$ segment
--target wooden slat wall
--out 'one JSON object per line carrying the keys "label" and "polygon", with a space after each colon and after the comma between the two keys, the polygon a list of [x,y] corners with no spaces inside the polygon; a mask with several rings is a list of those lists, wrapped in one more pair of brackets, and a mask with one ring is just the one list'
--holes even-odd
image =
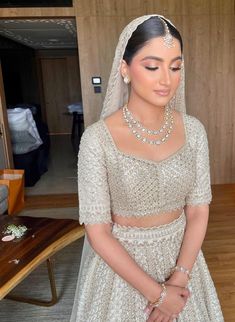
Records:
{"label": "wooden slat wall", "polygon": [[145,1],[141,0],[111,0],[75,0],[74,4],[77,8],[77,15],[82,16],[127,16],[148,14],[153,13],[157,13],[167,15],[199,15],[203,14],[212,15],[217,14],[221,15],[226,14],[233,14],[234,6],[234,0],[156,0],[149,0]]}
{"label": "wooden slat wall", "polygon": [[1,8],[0,11],[0,18],[17,18],[32,17],[36,18],[37,17],[41,18],[42,17],[71,17],[75,15],[74,12],[74,8],[72,7],[68,7],[62,8],[64,7],[49,8],[45,7],[43,8],[39,8],[36,7],[32,8]]}
{"label": "wooden slat wall", "polygon": [[46,117],[47,122],[50,134],[66,134],[71,133],[72,125],[72,114],[68,113],[67,105],[81,101],[80,74],[77,53],[76,51],[67,52],[57,50],[59,51],[40,51],[38,54],[38,58],[40,62],[42,75],[44,103],[46,105],[42,107],[43,113]]}
{"label": "wooden slat wall", "polygon": [[[202,0],[198,1],[188,0],[162,0],[158,1],[152,0],[147,1],[103,0],[83,0],[75,2],[77,19],[83,102],[85,109],[85,122],[87,126],[96,121],[99,117],[115,49],[119,34],[124,26],[135,17],[143,14],[158,13],[164,15],[173,21],[181,32],[184,40],[186,71],[187,113],[195,116],[201,120],[205,126],[208,134],[211,166],[211,178],[213,184],[235,182],[235,131],[234,127],[235,119],[235,93],[234,89],[235,79],[235,29],[234,0]],[[91,82],[92,75],[100,75],[102,79],[102,94],[95,94]]]}

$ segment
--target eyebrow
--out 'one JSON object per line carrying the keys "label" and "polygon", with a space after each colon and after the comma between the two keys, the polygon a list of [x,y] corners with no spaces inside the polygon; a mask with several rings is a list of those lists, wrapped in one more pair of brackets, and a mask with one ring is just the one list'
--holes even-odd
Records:
{"label": "eyebrow", "polygon": [[[161,58],[156,56],[147,56],[145,57],[140,61],[144,61],[149,59],[158,61],[163,62],[164,62],[164,59]],[[170,61],[173,62],[177,60],[182,60],[182,56],[178,56],[174,58]]]}

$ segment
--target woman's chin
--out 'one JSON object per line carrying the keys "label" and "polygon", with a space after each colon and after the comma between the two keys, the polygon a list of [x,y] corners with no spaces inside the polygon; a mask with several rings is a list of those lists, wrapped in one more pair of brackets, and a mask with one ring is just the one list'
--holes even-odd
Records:
{"label": "woman's chin", "polygon": [[170,102],[171,98],[167,97],[162,97],[157,99],[151,100],[151,104],[155,106],[160,106],[164,107]]}

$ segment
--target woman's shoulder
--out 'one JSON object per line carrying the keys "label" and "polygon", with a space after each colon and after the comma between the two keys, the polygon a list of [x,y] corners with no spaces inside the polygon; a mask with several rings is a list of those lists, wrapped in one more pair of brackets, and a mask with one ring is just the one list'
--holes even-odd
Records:
{"label": "woman's shoulder", "polygon": [[185,113],[185,117],[188,123],[193,126],[196,127],[201,128],[199,127],[204,127],[204,125],[201,120],[200,120],[196,117],[192,115],[188,114]]}
{"label": "woman's shoulder", "polygon": [[186,124],[187,124],[189,130],[194,134],[204,134],[206,133],[206,129],[202,121],[200,120],[196,117],[192,115],[187,114],[185,113]]}
{"label": "woman's shoulder", "polygon": [[87,126],[83,132],[80,141],[80,147],[83,147],[100,149],[102,144],[103,137],[102,132],[103,134],[102,127],[102,119],[99,119],[99,120]]}
{"label": "woman's shoulder", "polygon": [[208,140],[207,133],[206,129],[203,123],[203,122],[193,115],[185,114],[186,124],[189,141],[191,146],[195,147],[199,145],[206,144],[204,143],[208,144]]}
{"label": "woman's shoulder", "polygon": [[101,125],[102,120],[100,119],[91,124],[86,127],[82,134],[82,138],[85,139],[91,139],[91,140],[95,138],[100,133]]}

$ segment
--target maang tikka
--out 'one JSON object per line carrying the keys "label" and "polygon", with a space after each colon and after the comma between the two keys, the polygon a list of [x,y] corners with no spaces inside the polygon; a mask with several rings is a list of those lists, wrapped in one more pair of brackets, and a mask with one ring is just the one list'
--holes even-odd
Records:
{"label": "maang tikka", "polygon": [[164,42],[164,45],[169,48],[171,48],[175,46],[173,37],[170,33],[169,28],[166,22],[160,17],[158,18],[163,22],[165,31],[165,36],[162,37]]}

